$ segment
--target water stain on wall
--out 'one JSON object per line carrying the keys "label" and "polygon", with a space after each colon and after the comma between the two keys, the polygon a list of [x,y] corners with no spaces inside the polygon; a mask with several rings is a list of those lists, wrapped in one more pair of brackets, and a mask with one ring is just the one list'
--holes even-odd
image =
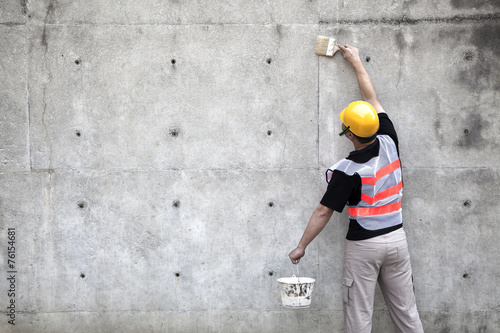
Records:
{"label": "water stain on wall", "polygon": [[468,117],[465,119],[463,128],[462,133],[457,143],[458,146],[464,148],[469,148],[477,150],[482,150],[487,146],[488,142],[482,135],[482,130],[489,127],[489,123],[483,120],[482,115],[478,112],[476,113],[470,113]]}
{"label": "water stain on wall", "polygon": [[497,22],[485,22],[485,23],[476,28],[472,35],[470,42],[474,45],[479,49],[492,51],[492,52],[496,57],[500,57],[500,24]]}
{"label": "water stain on wall", "polygon": [[460,69],[458,72],[458,80],[462,83],[467,85],[471,91],[480,92],[486,89],[500,90],[500,86],[496,77],[499,75],[498,62],[500,59],[500,23],[484,22],[473,29],[469,42],[471,47],[457,56],[461,57],[458,61],[460,65]]}
{"label": "water stain on wall", "polygon": [[[496,187],[498,182],[497,180],[498,178],[497,172],[491,169],[467,169],[457,174],[456,179],[464,183],[473,183],[480,187],[488,186],[492,189]],[[487,193],[488,196],[491,197],[491,193]]]}

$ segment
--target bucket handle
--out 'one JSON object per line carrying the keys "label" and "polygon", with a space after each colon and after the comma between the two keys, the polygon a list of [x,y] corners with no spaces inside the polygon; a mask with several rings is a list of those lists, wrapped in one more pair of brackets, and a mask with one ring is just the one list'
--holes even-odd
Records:
{"label": "bucket handle", "polygon": [[[300,277],[298,263],[296,264],[291,264],[296,268],[297,274],[297,281],[299,285],[300,283]],[[294,276],[296,275],[291,275]]]}

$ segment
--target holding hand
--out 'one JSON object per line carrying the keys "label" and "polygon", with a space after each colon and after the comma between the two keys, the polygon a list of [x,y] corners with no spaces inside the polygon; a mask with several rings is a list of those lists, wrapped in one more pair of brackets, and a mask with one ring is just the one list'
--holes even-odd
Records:
{"label": "holding hand", "polygon": [[292,263],[294,264],[298,264],[300,260],[305,254],[305,250],[301,248],[298,247],[291,252],[290,251],[289,258],[290,258]]}
{"label": "holding hand", "polygon": [[344,59],[351,63],[353,65],[356,63],[361,62],[359,55],[359,50],[355,47],[347,44],[344,46],[338,44],[339,47],[342,53],[343,53]]}

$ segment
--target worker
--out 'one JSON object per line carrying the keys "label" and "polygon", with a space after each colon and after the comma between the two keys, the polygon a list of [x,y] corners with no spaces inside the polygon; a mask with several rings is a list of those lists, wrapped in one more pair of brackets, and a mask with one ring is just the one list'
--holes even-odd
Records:
{"label": "worker", "polygon": [[355,72],[363,101],[352,102],[340,114],[342,129],[340,135],[344,136],[352,142],[354,149],[346,158],[339,161],[326,172],[327,190],[308,223],[299,244],[289,255],[293,264],[298,264],[310,242],[321,232],[330,219],[334,211],[341,213],[346,205],[349,217],[349,224],[346,238],[342,282],[345,333],[360,333],[371,332],[374,297],[376,284],[378,282],[397,332],[424,332],[417,308],[415,298],[411,265],[406,237],[402,222],[401,201],[403,184],[397,134],[391,121],[378,100],[371,80],[360,59],[359,50],[351,45],[339,46],[345,60],[351,64]]}

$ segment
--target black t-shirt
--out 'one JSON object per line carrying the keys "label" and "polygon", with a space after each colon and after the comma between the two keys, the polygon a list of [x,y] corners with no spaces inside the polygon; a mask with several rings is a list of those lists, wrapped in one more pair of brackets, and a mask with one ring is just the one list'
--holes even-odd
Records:
{"label": "black t-shirt", "polygon": [[[350,176],[338,170],[334,170],[326,192],[321,200],[321,204],[334,210],[341,213],[346,205],[357,205],[361,200],[361,177],[357,174]],[[346,238],[349,240],[360,240],[367,239],[388,233],[401,228],[402,224],[386,228],[375,230],[368,230],[364,228],[354,219],[350,219],[349,228]],[[364,163],[379,155],[380,142],[377,138],[372,144],[360,150],[352,151],[347,158],[357,163]],[[393,124],[386,113],[379,113],[380,128],[377,134],[384,134],[390,136],[395,143],[399,156],[398,138]]]}

